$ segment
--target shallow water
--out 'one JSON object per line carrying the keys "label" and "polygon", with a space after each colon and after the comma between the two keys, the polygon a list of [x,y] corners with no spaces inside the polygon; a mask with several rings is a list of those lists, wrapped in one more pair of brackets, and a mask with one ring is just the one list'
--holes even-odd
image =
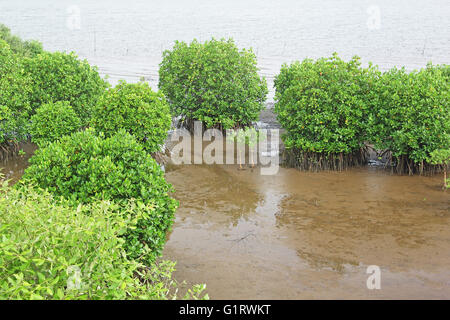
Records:
{"label": "shallow water", "polygon": [[[192,283],[206,282],[210,296],[216,299],[294,299],[329,298],[348,299],[395,298],[416,299],[450,298],[450,193],[440,190],[441,177],[394,176],[373,168],[354,169],[344,172],[307,173],[283,168],[275,176],[261,176],[258,169],[237,170],[237,166],[212,166],[191,165],[172,168],[166,176],[176,189],[175,197],[180,201],[175,224],[164,251],[164,257],[178,261],[176,277]],[[370,265],[378,265],[381,270],[381,290],[368,290],[366,268]]]}
{"label": "shallow water", "polygon": [[[275,175],[262,176],[258,167],[244,166],[245,170],[238,170],[238,165],[167,165],[166,179],[177,189],[174,195],[180,202],[172,232],[168,236],[163,258],[177,261],[176,277],[179,281],[186,280],[188,284],[206,283],[209,295],[214,299],[351,299],[401,298],[408,299],[423,298],[427,299],[450,298],[450,193],[441,190],[442,176],[426,177],[392,175],[377,167],[368,167],[339,172],[312,173],[283,168]],[[32,145],[23,145],[26,155],[0,164],[0,170],[14,182],[19,179],[27,165],[27,160],[36,148]],[[366,269],[370,265],[378,265],[381,270],[381,290],[368,290]]]}
{"label": "shallow water", "polygon": [[18,148],[25,153],[21,156],[15,156],[8,159],[4,161],[0,161],[0,173],[3,177],[2,178],[10,181],[10,183],[15,183],[20,179],[28,165],[28,160],[33,154],[37,147],[33,144],[29,143],[23,143]]}
{"label": "shallow water", "polygon": [[[397,65],[411,69],[423,67],[430,60],[436,63],[449,63],[450,41],[450,2],[446,0],[415,1],[409,0],[390,1],[348,0],[343,1],[325,0],[316,1],[306,0],[229,0],[225,1],[197,0],[193,1],[173,0],[159,1],[153,0],[76,0],[17,0],[0,2],[0,23],[4,23],[11,27],[13,32],[27,39],[40,39],[47,50],[74,51],[99,67],[100,73],[110,75],[111,82],[115,84],[119,78],[137,82],[143,75],[155,89],[158,81],[158,68],[163,50],[172,48],[174,40],[190,41],[194,38],[205,40],[215,37],[233,37],[240,47],[252,47],[257,55],[262,74],[268,78],[270,92],[269,100],[273,99],[272,78],[277,74],[282,63],[307,57],[314,58],[331,55],[335,51],[347,60],[355,54],[361,56],[365,65],[369,60],[385,69]],[[379,10],[379,23],[372,19]]]}

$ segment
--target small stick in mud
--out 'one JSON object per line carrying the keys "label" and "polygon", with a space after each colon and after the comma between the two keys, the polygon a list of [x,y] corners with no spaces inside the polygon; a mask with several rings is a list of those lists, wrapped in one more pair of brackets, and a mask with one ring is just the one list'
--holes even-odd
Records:
{"label": "small stick in mud", "polygon": [[239,238],[235,239],[227,240],[230,241],[239,242],[249,237],[250,236],[255,236],[254,232],[252,231],[243,236]]}

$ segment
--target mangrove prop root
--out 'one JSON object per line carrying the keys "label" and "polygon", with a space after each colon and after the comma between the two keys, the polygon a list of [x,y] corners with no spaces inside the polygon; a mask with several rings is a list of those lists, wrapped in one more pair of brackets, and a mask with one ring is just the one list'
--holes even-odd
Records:
{"label": "mangrove prop root", "polygon": [[287,166],[307,171],[319,171],[323,170],[342,171],[348,168],[365,165],[367,162],[367,148],[360,148],[362,149],[348,154],[340,153],[332,154],[308,152],[292,149],[286,149],[284,153],[284,161]]}
{"label": "mangrove prop root", "polygon": [[0,160],[2,161],[6,161],[11,158],[17,155],[18,155],[20,148],[18,143],[14,142],[6,142],[2,144],[0,144]]}
{"label": "mangrove prop root", "polygon": [[[363,166],[367,164],[368,156],[368,149],[363,147],[361,150],[346,154],[343,153],[331,154],[308,152],[294,149],[286,149],[283,154],[284,158],[284,162],[286,166],[295,168],[306,171],[320,171],[324,170],[341,171],[354,167]],[[390,169],[392,173],[412,175],[432,175],[449,171],[450,165],[433,165],[424,161],[416,163],[411,159],[404,155],[395,158],[390,152],[383,152],[383,156],[386,155],[386,161],[384,167]]]}
{"label": "mangrove prop root", "polygon": [[396,157],[389,155],[388,160],[385,167],[390,166],[392,173],[407,175],[432,175],[444,172],[449,169],[449,166],[441,165],[434,165],[423,161],[416,163],[411,159],[405,155],[403,155]]}

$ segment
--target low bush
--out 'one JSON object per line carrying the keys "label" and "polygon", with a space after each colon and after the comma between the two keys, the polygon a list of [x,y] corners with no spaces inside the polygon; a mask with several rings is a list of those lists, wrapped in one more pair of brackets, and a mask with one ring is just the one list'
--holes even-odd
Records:
{"label": "low bush", "polygon": [[138,222],[136,228],[125,235],[126,241],[125,247],[130,258],[150,262],[160,255],[165,241],[166,233],[172,225],[177,202],[168,195],[173,189],[165,180],[163,171],[155,161],[132,136],[123,130],[108,138],[96,136],[92,128],[63,138],[38,150],[29,161],[30,166],[26,169],[21,183],[31,183],[52,193],[57,196],[62,196],[67,199],[75,206],[81,203],[90,203],[100,200],[110,200],[120,205],[128,203],[129,199],[137,199],[139,207],[146,212]]}
{"label": "low bush", "polygon": [[426,68],[418,71],[408,72],[404,69],[394,68],[386,72],[379,78],[371,95],[371,108],[372,112],[369,129],[369,133],[377,149],[387,150],[391,152],[392,163],[397,172],[411,174],[437,170],[427,160],[435,149],[450,149],[450,83],[447,70],[444,66],[434,66],[430,64]]}
{"label": "low bush", "polygon": [[12,35],[10,29],[4,25],[0,23],[0,39],[8,43],[13,53],[23,57],[32,57],[38,54],[43,52],[42,44],[38,41],[34,40],[25,41],[21,39],[18,36]]}
{"label": "low bush", "polygon": [[104,92],[108,85],[99,75],[96,67],[91,67],[86,60],[79,60],[77,56],[73,53],[68,54],[60,52],[50,53],[46,51],[32,58],[25,58],[23,62],[24,68],[27,74],[31,77],[33,89],[31,102],[33,110],[45,103],[64,101],[68,101],[82,121],[83,126],[87,124],[91,117],[92,109],[96,104],[99,98]]}
{"label": "low bush", "polygon": [[[117,215],[117,204],[103,201],[87,205],[72,206],[63,199],[56,198],[42,190],[38,192],[29,186],[11,190],[5,183],[0,188],[0,280],[0,299],[139,299],[175,299],[174,293],[176,284],[171,275],[174,269],[174,262],[163,262],[153,265],[149,268],[128,258],[123,248],[124,242],[123,234],[138,224],[140,211],[133,208],[136,202],[130,201],[124,208],[128,211],[134,211],[136,215]],[[184,298],[201,298],[204,287],[198,285],[193,287]]]}
{"label": "low bush", "polygon": [[430,153],[430,156],[428,160],[431,164],[441,166],[443,170],[444,174],[444,179],[443,188],[446,189],[450,188],[450,176],[448,179],[447,176],[447,172],[450,166],[450,149],[437,149]]}
{"label": "low bush", "polygon": [[264,107],[267,91],[267,85],[266,80],[258,75],[256,56],[251,50],[239,50],[231,39],[227,41],[213,39],[204,43],[200,43],[195,40],[188,44],[184,42],[176,42],[172,50],[168,50],[163,53],[163,60],[160,65],[159,74],[159,87],[166,96],[170,104],[174,116],[179,116],[188,128],[192,130],[194,120],[202,121],[207,128],[214,128],[228,129],[248,126],[258,120],[260,112]]}
{"label": "low bush", "polygon": [[153,92],[147,83],[128,84],[122,81],[114,88],[107,91],[99,101],[94,110],[91,123],[98,131],[102,132],[108,137],[115,134],[119,129],[124,129],[131,134],[140,142],[143,144],[146,151],[151,152],[159,151],[161,146],[167,137],[168,130],[170,129],[172,119],[170,113],[170,109],[162,93]]}
{"label": "low bush", "polygon": [[341,60],[336,54],[329,58],[321,58],[317,60],[306,59],[302,62],[295,62],[290,65],[283,65],[279,74],[275,79],[276,96],[275,112],[280,123],[287,131],[283,138],[289,157],[290,164],[301,169],[336,169],[341,170],[348,166],[363,164],[365,161],[364,142],[366,138],[367,119],[369,106],[366,96],[370,90],[376,73],[374,68],[361,69],[359,58],[355,57],[348,62]]}
{"label": "low bush", "polygon": [[68,102],[60,101],[58,102],[45,104],[37,108],[35,114],[31,117],[30,132],[32,139],[32,141],[41,147],[48,143],[55,141],[66,135],[69,135],[79,130],[81,126],[81,122],[79,118]]}
{"label": "low bush", "polygon": [[4,41],[0,39],[0,146],[3,146],[21,141],[27,138],[27,124],[29,119],[30,107],[30,100],[31,85],[29,79],[24,73],[20,65],[20,61],[12,52],[9,45]]}

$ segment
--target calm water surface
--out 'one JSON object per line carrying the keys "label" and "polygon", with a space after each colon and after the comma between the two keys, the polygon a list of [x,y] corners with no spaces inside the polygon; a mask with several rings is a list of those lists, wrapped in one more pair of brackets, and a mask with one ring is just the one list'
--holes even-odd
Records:
{"label": "calm water surface", "polygon": [[[385,69],[397,65],[411,69],[423,67],[430,60],[436,63],[450,63],[450,2],[446,0],[421,1],[417,0],[380,0],[376,1],[356,0],[339,1],[331,0],[229,0],[225,1],[195,0],[190,1],[176,0],[157,1],[147,0],[18,0],[12,1],[0,0],[0,22],[9,25],[14,32],[25,38],[40,39],[48,50],[74,51],[94,64],[98,65],[101,73],[110,75],[112,84],[121,79],[136,81],[143,76],[156,88],[158,77],[158,67],[162,51],[172,47],[174,40],[190,41],[194,38],[205,40],[215,37],[233,37],[240,47],[252,47],[257,55],[262,75],[266,76],[270,86],[282,63],[309,57],[313,58],[331,55],[335,51],[347,59],[356,54],[362,57],[364,63],[371,61]],[[379,11],[379,28],[369,27],[373,13]],[[269,98],[273,96],[272,89]]]}
{"label": "calm water surface", "polygon": [[[180,202],[173,228],[164,250],[163,258],[177,261],[176,278],[189,284],[206,283],[210,296],[215,299],[367,299],[390,298],[413,299],[450,299],[450,192],[441,190],[442,176],[426,177],[392,175],[383,170],[372,167],[359,168],[341,172],[312,173],[282,168],[274,176],[261,176],[259,168],[239,170],[237,165],[167,165],[166,179],[175,187],[174,197]],[[27,165],[27,160],[35,148],[29,145],[22,147],[28,154],[0,164],[0,168],[13,182],[19,179]],[[381,267],[381,290],[368,290],[366,286],[367,276],[366,271],[369,264]]]}
{"label": "calm water surface", "polygon": [[[425,299],[450,298],[450,193],[440,190],[442,177],[395,176],[373,168],[355,169],[340,173],[336,172],[310,173],[281,168],[278,174],[273,176],[261,176],[258,169],[237,170],[237,166],[192,166],[176,167],[166,176],[176,189],[175,196],[180,202],[173,231],[165,247],[164,256],[178,261],[176,276],[191,283],[206,282],[211,297],[218,299],[374,299],[382,298]],[[381,290],[368,290],[366,269],[370,265],[378,265],[381,270]]]}

